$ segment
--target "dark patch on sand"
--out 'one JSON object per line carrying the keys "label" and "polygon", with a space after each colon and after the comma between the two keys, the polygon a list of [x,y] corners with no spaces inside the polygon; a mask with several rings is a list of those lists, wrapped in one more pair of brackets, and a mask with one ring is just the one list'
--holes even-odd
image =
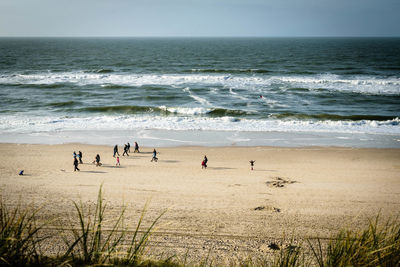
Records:
{"label": "dark patch on sand", "polygon": [[279,208],[274,207],[274,209],[273,207],[274,212],[281,212],[281,209]]}
{"label": "dark patch on sand", "polygon": [[253,209],[257,211],[268,209],[266,210],[268,210],[276,212],[281,212],[281,209],[279,208],[269,206],[265,207],[267,206],[259,206]]}
{"label": "dark patch on sand", "polygon": [[292,180],[291,180],[287,178],[275,177],[274,177],[272,181],[267,181],[266,184],[270,187],[281,188],[285,187],[286,184],[292,184],[297,182]]}
{"label": "dark patch on sand", "polygon": [[268,246],[270,249],[275,250],[279,250],[280,249],[279,245],[275,244],[277,243],[271,242]]}

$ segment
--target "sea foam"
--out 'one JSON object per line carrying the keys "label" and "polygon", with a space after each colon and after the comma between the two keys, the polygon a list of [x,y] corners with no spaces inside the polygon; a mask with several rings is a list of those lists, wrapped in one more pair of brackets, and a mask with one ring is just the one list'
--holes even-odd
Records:
{"label": "sea foam", "polygon": [[[400,119],[396,118],[392,120],[382,121],[367,120],[353,121],[311,120],[289,120],[267,119],[263,120],[257,119],[238,119],[230,116],[214,118],[207,117],[177,116],[114,116],[74,117],[61,117],[39,116],[25,117],[14,115],[3,115],[1,118],[0,131],[5,132],[22,132],[26,133],[33,132],[87,130],[87,131],[96,130],[131,130],[150,129],[192,131],[194,130],[215,131],[261,132],[325,132],[348,133],[382,134],[400,135]],[[198,112],[205,112],[201,110]],[[190,113],[195,111],[191,110]]]}
{"label": "sea foam", "polygon": [[[367,94],[375,94],[400,95],[400,78],[392,77],[378,78],[374,76],[340,76],[332,74],[325,74],[305,76],[280,76],[258,75],[249,76],[237,75],[213,74],[136,74],[114,73],[87,73],[83,71],[76,72],[52,73],[51,72],[30,74],[25,74],[17,73],[0,75],[0,84],[11,85],[44,85],[61,84],[65,83],[79,86],[92,85],[98,85],[103,87],[124,86],[133,86],[138,87],[146,85],[180,86],[185,88],[186,92],[193,98],[201,103],[207,101],[199,96],[188,90],[189,86],[195,85],[200,86],[222,86],[228,88],[264,92],[274,85],[284,90],[292,88],[303,88],[311,90],[320,89]],[[231,90],[230,93],[235,96],[235,92]]]}

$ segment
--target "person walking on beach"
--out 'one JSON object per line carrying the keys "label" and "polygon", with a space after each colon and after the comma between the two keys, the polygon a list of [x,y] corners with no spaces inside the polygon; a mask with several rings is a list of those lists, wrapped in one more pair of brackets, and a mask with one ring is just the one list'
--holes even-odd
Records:
{"label": "person walking on beach", "polygon": [[123,155],[124,157],[126,153],[127,156],[129,156],[128,153],[128,145],[125,144],[124,149]]}
{"label": "person walking on beach", "polygon": [[204,159],[201,164],[202,168],[203,170],[203,168],[206,169],[207,168],[207,164],[206,166]]}
{"label": "person walking on beach", "polygon": [[74,150],[73,155],[74,160],[77,156],[76,152]]}
{"label": "person walking on beach", "polygon": [[119,156],[117,156],[116,161],[116,166],[120,166],[120,161]]}
{"label": "person walking on beach", "polygon": [[153,152],[153,156],[151,160],[151,162],[155,161],[156,163],[158,160],[157,156],[157,152],[154,148]]}
{"label": "person walking on beach", "polygon": [[130,143],[128,141],[127,145],[127,149],[129,153],[131,152],[130,149]]}
{"label": "person walking on beach", "polygon": [[135,148],[134,153],[137,153],[135,152],[139,153],[139,146],[137,142],[135,142]]}
{"label": "person walking on beach", "polygon": [[114,147],[114,151],[113,156],[114,158],[116,154],[119,156],[120,156],[118,152],[118,145],[115,145]]}
{"label": "person walking on beach", "polygon": [[78,152],[79,163],[82,164],[83,164],[82,157],[83,155],[81,151]]}
{"label": "person walking on beach", "polygon": [[74,164],[73,162],[74,168],[74,173],[76,170],[80,171],[80,169],[78,167],[79,163],[77,158],[75,156],[74,160]]}
{"label": "person walking on beach", "polygon": [[253,170],[254,165],[255,161],[256,160],[251,160],[249,161],[251,165],[251,170]]}
{"label": "person walking on beach", "polygon": [[207,155],[205,155],[203,160],[201,164],[202,166],[202,170],[203,168],[206,169],[207,167],[208,158],[205,156]]}
{"label": "person walking on beach", "polygon": [[98,153],[95,158],[96,166],[101,166],[100,160],[100,156]]}

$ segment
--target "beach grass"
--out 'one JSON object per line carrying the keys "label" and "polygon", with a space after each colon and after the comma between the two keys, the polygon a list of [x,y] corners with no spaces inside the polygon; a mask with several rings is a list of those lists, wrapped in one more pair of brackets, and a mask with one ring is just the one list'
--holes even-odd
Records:
{"label": "beach grass", "polygon": [[47,223],[39,224],[37,222],[37,215],[40,209],[24,209],[19,205],[12,209],[7,208],[2,199],[0,199],[0,266],[13,266],[36,265],[40,265],[40,262],[44,259],[40,250],[40,245],[48,236],[39,236],[38,234]]}
{"label": "beach grass", "polygon": [[62,258],[66,259],[70,258],[73,262],[79,262],[86,265],[97,264],[101,265],[106,263],[113,257],[126,234],[126,232],[123,228],[122,222],[125,208],[122,209],[118,217],[110,231],[104,231],[102,227],[103,227],[105,212],[107,205],[103,202],[102,189],[102,185],[99,190],[99,191],[94,213],[90,212],[90,208],[86,213],[82,202],[79,203],[73,202],[77,213],[77,217],[79,224],[79,228],[75,229],[72,225],[70,231],[72,234],[73,238],[68,238],[68,233],[63,235],[63,239],[68,249]]}
{"label": "beach grass", "polygon": [[382,227],[379,223],[379,215],[375,219],[370,221],[368,227],[360,232],[355,232],[348,230],[342,230],[330,240],[324,249],[321,242],[318,238],[314,243],[308,240],[313,256],[314,261],[319,267],[340,266],[400,266],[400,224],[397,218],[388,220]]}
{"label": "beach grass", "polygon": [[[142,230],[143,222],[148,204],[144,208],[133,231],[129,231],[124,222],[125,206],[121,210],[119,216],[115,219],[111,229],[104,230],[107,206],[103,199],[102,187],[100,187],[94,210],[84,206],[82,202],[78,203],[73,202],[76,213],[75,221],[71,221],[71,226],[78,223],[79,227],[71,227],[55,234],[61,236],[65,245],[65,251],[58,256],[48,257],[40,249],[41,244],[54,236],[44,235],[45,229],[51,222],[37,224],[37,216],[41,209],[22,208],[18,206],[10,209],[1,200],[0,207],[0,266],[213,266],[218,265],[210,255],[198,262],[181,261],[176,257],[167,257],[159,259],[152,259],[148,242],[151,235],[164,212],[154,219],[146,229]],[[397,217],[381,223],[378,216],[369,222],[368,227],[360,232],[347,229],[342,230],[331,237],[328,241],[320,239],[307,239],[306,246],[295,244],[293,240],[280,244],[272,255],[267,255],[263,258],[254,259],[250,257],[231,262],[231,266],[269,266],[273,267],[308,266],[332,267],[337,266],[400,266],[400,223]]]}

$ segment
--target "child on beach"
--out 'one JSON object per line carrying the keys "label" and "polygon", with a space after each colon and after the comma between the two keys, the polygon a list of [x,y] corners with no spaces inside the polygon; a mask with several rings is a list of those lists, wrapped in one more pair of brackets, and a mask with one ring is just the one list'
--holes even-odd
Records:
{"label": "child on beach", "polygon": [[205,155],[203,160],[201,164],[202,166],[202,170],[203,168],[206,169],[207,168],[207,164],[208,160],[207,156]]}
{"label": "child on beach", "polygon": [[203,160],[201,164],[202,168],[203,170],[203,168],[206,169],[207,167],[207,166],[204,160]]}
{"label": "child on beach", "polygon": [[256,160],[251,160],[249,161],[251,165],[251,170],[253,170],[254,165],[255,161]]}
{"label": "child on beach", "polygon": [[154,148],[153,152],[153,156],[151,162],[155,161],[156,163],[158,160],[159,159],[155,156],[157,156],[157,152]]}
{"label": "child on beach", "polygon": [[117,163],[116,161],[116,166],[120,166],[120,160],[118,155],[116,159]]}

